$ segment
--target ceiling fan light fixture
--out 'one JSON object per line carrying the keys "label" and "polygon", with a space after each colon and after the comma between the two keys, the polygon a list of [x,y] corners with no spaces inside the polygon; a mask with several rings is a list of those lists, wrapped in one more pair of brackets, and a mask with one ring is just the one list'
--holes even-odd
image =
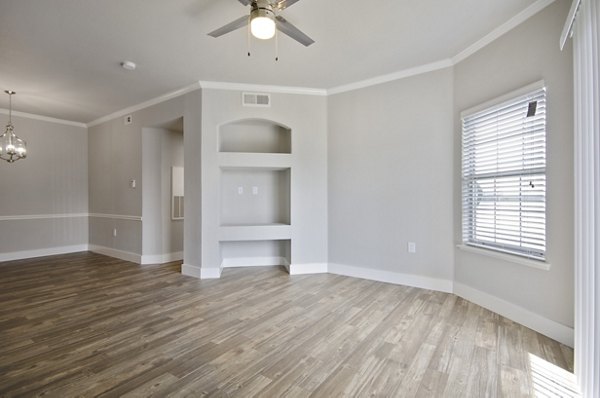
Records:
{"label": "ceiling fan light fixture", "polygon": [[251,14],[250,29],[253,36],[259,39],[266,40],[273,38],[275,34],[276,28],[273,11],[267,8],[255,8]]}

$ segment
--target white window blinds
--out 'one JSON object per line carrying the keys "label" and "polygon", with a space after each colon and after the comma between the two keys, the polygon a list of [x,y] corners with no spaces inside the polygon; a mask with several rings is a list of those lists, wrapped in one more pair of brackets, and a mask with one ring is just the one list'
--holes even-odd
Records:
{"label": "white window blinds", "polygon": [[462,218],[463,244],[481,247],[541,260],[545,259],[546,241],[546,98],[545,88],[539,88],[531,92],[471,114],[463,115],[462,122],[463,135],[462,148]]}

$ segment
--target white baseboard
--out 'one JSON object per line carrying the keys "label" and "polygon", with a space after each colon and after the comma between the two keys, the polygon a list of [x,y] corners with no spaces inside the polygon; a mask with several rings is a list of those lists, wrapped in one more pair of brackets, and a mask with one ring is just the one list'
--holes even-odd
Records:
{"label": "white baseboard", "polygon": [[328,263],[304,263],[302,264],[290,264],[287,268],[290,275],[298,275],[315,274],[328,273]]}
{"label": "white baseboard", "polygon": [[248,267],[269,266],[288,265],[287,259],[283,257],[245,257],[243,258],[223,258],[221,266],[223,268]]}
{"label": "white baseboard", "polygon": [[525,326],[570,347],[574,346],[574,329],[551,320],[544,317],[519,306],[461,283],[454,282],[454,293],[458,296]]}
{"label": "white baseboard", "polygon": [[411,274],[407,274],[360,267],[346,265],[334,263],[328,263],[328,273],[389,283],[409,286],[450,293],[453,293],[453,281]]}
{"label": "white baseboard", "polygon": [[4,253],[0,253],[0,262],[9,261],[32,258],[38,257],[71,253],[77,252],[88,251],[88,244],[82,244],[80,245],[73,245],[67,246],[46,248],[40,249],[19,251],[13,252]]}
{"label": "white baseboard", "polygon": [[141,255],[141,264],[162,264],[177,261],[183,260],[183,251],[179,251],[181,252],[176,252],[163,254],[153,255]]}
{"label": "white baseboard", "polygon": [[200,270],[200,279],[218,279],[221,277],[222,269],[224,269],[220,267],[218,268],[206,268],[202,267]]}
{"label": "white baseboard", "polygon": [[89,244],[89,251],[127,261],[133,262],[137,264],[141,264],[142,257],[140,254],[118,250],[119,249],[110,248],[102,246]]}
{"label": "white baseboard", "polygon": [[194,277],[200,279],[201,277],[201,267],[196,266],[188,264],[182,264],[181,269],[181,273],[186,276]]}
{"label": "white baseboard", "polygon": [[222,268],[206,268],[199,266],[187,264],[182,264],[181,273],[186,276],[194,277],[200,279],[219,279],[221,275]]}

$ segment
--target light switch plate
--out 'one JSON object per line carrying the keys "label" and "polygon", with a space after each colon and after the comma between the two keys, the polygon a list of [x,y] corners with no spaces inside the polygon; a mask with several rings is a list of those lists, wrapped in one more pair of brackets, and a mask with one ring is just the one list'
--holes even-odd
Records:
{"label": "light switch plate", "polygon": [[408,242],[408,248],[407,248],[409,253],[416,253],[416,243],[414,242]]}

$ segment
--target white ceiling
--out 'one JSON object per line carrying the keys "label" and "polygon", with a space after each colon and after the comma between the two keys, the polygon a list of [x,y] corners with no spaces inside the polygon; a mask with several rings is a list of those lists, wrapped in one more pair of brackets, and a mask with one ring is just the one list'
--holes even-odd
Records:
{"label": "white ceiling", "polygon": [[[233,0],[0,0],[0,88],[18,91],[13,100],[15,110],[74,121],[87,122],[189,85],[199,80],[306,87],[327,89],[449,58],[457,54],[532,4],[535,0],[383,0],[375,1],[353,0],[302,0],[283,12],[283,16],[314,39],[316,43],[307,48],[281,34],[279,41],[279,61],[275,62],[274,41],[252,40],[252,57],[247,57],[246,30],[242,29],[217,39],[207,36],[208,32],[247,13],[248,8]],[[118,65],[123,59],[137,62],[138,69],[132,73],[124,70]],[[0,108],[8,108],[7,98],[1,97]]]}

